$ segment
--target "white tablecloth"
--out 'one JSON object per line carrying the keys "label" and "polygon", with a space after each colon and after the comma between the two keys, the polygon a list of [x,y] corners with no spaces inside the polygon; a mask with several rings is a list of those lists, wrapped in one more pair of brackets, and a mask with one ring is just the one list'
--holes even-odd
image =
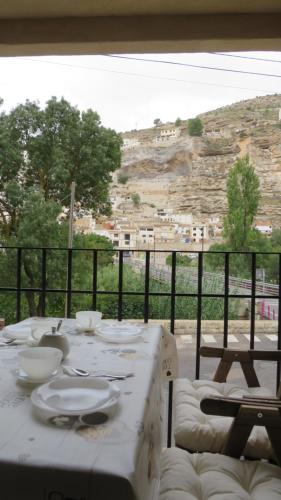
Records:
{"label": "white tablecloth", "polygon": [[88,370],[108,369],[134,373],[133,377],[114,383],[118,385],[121,391],[121,396],[116,414],[103,424],[92,427],[83,426],[77,420],[65,422],[45,423],[36,417],[30,399],[31,387],[19,385],[13,373],[18,364],[17,353],[23,346],[0,347],[0,447],[1,499],[10,500],[152,500],[159,476],[159,460],[162,443],[161,389],[163,376],[169,379],[176,375],[176,360],[174,339],[158,325],[153,326],[145,325],[142,341],[125,344],[111,344],[101,341],[97,337],[80,334],[69,334],[72,349],[65,363]]}

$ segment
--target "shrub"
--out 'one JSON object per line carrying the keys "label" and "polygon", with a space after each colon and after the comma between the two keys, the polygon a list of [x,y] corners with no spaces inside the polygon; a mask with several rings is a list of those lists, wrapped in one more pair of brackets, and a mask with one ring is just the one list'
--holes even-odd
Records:
{"label": "shrub", "polygon": [[203,131],[203,125],[201,120],[199,119],[201,118],[195,118],[193,119],[189,119],[188,122],[188,132],[190,136],[201,136]]}
{"label": "shrub", "polygon": [[134,205],[134,206],[138,207],[140,204],[140,195],[137,193],[133,193],[131,196],[132,201]]}
{"label": "shrub", "polygon": [[127,175],[123,174],[119,174],[117,179],[119,184],[121,184],[125,185],[127,182],[129,178]]}

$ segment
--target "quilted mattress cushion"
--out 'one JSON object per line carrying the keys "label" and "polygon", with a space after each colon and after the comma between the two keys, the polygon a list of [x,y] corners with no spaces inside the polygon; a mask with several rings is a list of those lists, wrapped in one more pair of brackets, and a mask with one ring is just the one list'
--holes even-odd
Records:
{"label": "quilted mattress cushion", "polygon": [[256,461],[239,460],[223,455],[207,453],[200,454],[196,453],[192,454],[174,447],[163,451],[161,462],[161,476],[159,500],[250,500],[281,500],[281,468],[275,465]]}
{"label": "quilted mattress cushion", "polygon": [[[174,433],[176,445],[191,451],[207,451],[215,453],[222,452],[233,418],[213,415],[208,415],[202,412],[200,408],[200,403],[203,398],[213,395],[220,396],[242,397],[248,395],[273,396],[272,392],[265,388],[248,388],[244,389],[238,386],[228,383],[221,383],[204,380],[191,381],[187,379],[177,379],[175,382],[175,416]],[[245,451],[245,455],[254,458],[273,458],[272,448],[265,427],[253,427],[253,429],[248,441]]]}

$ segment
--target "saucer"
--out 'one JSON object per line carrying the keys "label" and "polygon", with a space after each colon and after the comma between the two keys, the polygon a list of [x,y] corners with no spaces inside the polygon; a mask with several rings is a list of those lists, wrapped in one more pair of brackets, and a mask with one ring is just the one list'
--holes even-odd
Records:
{"label": "saucer", "polygon": [[101,322],[97,322],[95,325],[90,328],[85,327],[83,326],[78,322],[76,322],[76,331],[79,333],[89,333],[94,334],[96,330],[101,324]]}
{"label": "saucer", "polygon": [[142,339],[143,327],[137,324],[133,324],[123,321],[117,323],[109,323],[101,325],[96,328],[96,335],[106,342],[115,343],[125,343],[136,342]]}
{"label": "saucer", "polygon": [[13,373],[14,373],[16,377],[18,382],[26,384],[34,384],[32,385],[38,384],[42,384],[52,380],[58,376],[62,374],[62,369],[60,366],[58,369],[53,372],[50,376],[38,379],[33,378],[27,375],[23,370],[19,369],[14,370]]}
{"label": "saucer", "polygon": [[94,377],[79,377],[75,378],[67,377],[60,377],[32,390],[31,399],[33,406],[42,412],[60,415],[77,416],[89,414],[100,411],[112,411],[117,404],[121,393],[119,388],[110,382],[100,378]]}

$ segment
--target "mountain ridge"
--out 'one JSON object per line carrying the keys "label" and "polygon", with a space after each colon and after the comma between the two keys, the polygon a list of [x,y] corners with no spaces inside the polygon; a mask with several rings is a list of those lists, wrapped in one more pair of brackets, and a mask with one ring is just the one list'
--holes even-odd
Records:
{"label": "mountain ridge", "polygon": [[[189,137],[187,130],[187,122],[183,121],[178,127],[173,123],[162,124],[149,129],[122,133],[124,143],[123,147],[121,168],[115,175],[110,195],[121,202],[119,209],[130,208],[131,213],[145,211],[145,205],[161,208],[171,208],[174,212],[189,213],[202,221],[211,217],[223,217],[227,209],[226,186],[227,175],[237,158],[249,154],[251,161],[260,180],[261,198],[257,218],[265,224],[271,224],[275,227],[281,227],[281,218],[280,214],[281,196],[281,95],[276,94],[243,101],[198,115],[202,121],[204,129],[202,137]],[[130,195],[137,192],[140,196],[141,203],[140,207],[131,207]],[[123,185],[117,182],[120,174],[128,177],[127,183]],[[115,208],[118,212],[118,201]]]}

